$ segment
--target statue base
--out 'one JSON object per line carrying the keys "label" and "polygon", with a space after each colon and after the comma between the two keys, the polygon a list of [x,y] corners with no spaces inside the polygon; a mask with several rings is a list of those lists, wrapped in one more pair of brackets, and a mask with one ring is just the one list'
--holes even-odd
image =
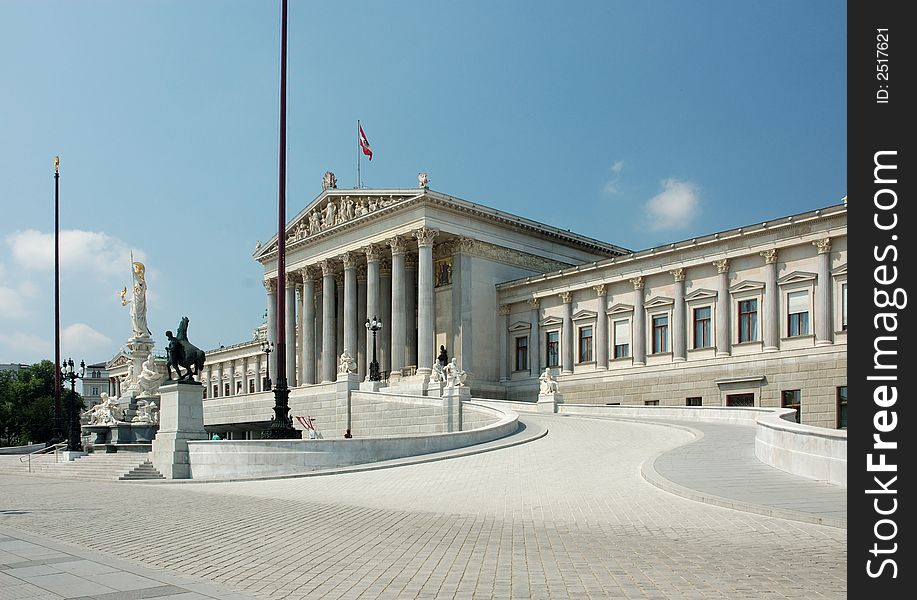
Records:
{"label": "statue base", "polygon": [[192,476],[187,442],[193,440],[206,440],[208,437],[203,424],[203,388],[200,383],[192,381],[175,381],[165,381],[160,388],[160,428],[152,446],[153,465],[166,479],[186,479]]}
{"label": "statue base", "polygon": [[557,413],[557,404],[562,402],[562,395],[555,392],[539,394],[537,404],[537,412],[546,413]]}

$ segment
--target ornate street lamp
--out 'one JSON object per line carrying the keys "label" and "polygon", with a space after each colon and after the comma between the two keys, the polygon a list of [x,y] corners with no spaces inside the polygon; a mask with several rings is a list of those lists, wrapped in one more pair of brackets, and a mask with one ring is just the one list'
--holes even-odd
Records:
{"label": "ornate street lamp", "polygon": [[274,344],[268,341],[263,341],[261,345],[261,349],[266,355],[266,375],[263,381],[263,387],[262,391],[270,391],[271,387],[270,373],[269,366],[269,357],[274,348]]}
{"label": "ornate street lamp", "polygon": [[376,332],[382,329],[382,323],[375,315],[372,320],[368,319],[365,324],[366,329],[372,332],[373,336],[372,347],[372,360],[369,366],[369,381],[381,381],[381,376],[376,351]]}
{"label": "ornate street lamp", "polygon": [[73,451],[82,451],[81,438],[81,431],[78,412],[76,407],[75,394],[75,383],[77,379],[82,379],[85,375],[85,362],[81,360],[79,373],[75,372],[74,367],[73,358],[63,361],[61,371],[61,377],[70,381],[71,391],[68,407],[68,434],[67,438],[68,450]]}

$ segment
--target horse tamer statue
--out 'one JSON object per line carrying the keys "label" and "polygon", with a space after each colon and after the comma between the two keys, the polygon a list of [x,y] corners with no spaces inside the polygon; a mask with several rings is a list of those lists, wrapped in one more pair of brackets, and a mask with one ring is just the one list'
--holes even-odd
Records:
{"label": "horse tamer statue", "polygon": [[[177,330],[177,334],[173,336],[172,331],[166,331],[166,336],[169,340],[167,348],[167,364],[168,380],[172,380],[172,367],[176,372],[177,381],[193,381],[193,375],[199,375],[205,360],[205,353],[188,341],[187,330],[189,319],[185,316],[181,320]],[[187,371],[182,375],[180,367]]]}

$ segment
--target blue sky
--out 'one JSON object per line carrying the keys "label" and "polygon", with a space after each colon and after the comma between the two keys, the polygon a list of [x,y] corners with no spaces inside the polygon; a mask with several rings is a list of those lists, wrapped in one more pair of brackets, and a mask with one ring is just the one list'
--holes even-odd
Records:
{"label": "blue sky", "polygon": [[[339,188],[356,185],[356,121],[359,117],[376,154],[362,165],[366,187],[415,187],[417,171],[427,171],[433,189],[634,249],[643,248],[835,204],[847,193],[846,3],[834,1],[464,2],[291,1],[288,112],[288,216],[293,217],[320,192],[323,172],[336,172]],[[182,315],[190,316],[189,338],[204,349],[246,340],[262,319],[265,301],[259,266],[251,257],[256,242],[276,233],[279,48],[279,0],[87,1],[0,1],[0,336],[0,362],[28,363],[53,356],[53,155],[61,155],[62,301],[63,354],[93,362],[109,359],[129,334],[129,317],[116,292],[130,283],[129,251],[147,263],[151,328],[162,351],[165,329],[174,329]]]}

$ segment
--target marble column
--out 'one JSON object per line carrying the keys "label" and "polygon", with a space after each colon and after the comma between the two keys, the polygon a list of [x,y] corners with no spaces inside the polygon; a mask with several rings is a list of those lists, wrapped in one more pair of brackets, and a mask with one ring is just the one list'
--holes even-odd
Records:
{"label": "marble column", "polygon": [[496,321],[498,330],[498,350],[499,362],[499,380],[502,382],[509,381],[510,364],[511,356],[515,351],[515,347],[510,348],[508,340],[508,331],[510,310],[510,306],[505,304],[498,307],[498,313]]}
{"label": "marble column", "polygon": [[[276,277],[263,282],[267,293],[267,341],[276,347],[276,342],[275,338],[276,332],[276,304],[277,282]],[[269,356],[269,369],[270,377],[275,377],[277,372],[276,365],[276,352],[271,352]]]}
{"label": "marble column", "polygon": [[417,294],[417,256],[408,252],[405,256],[405,316],[406,330],[405,365],[417,367],[417,314],[416,310]]}
{"label": "marble column", "polygon": [[716,357],[722,357],[729,356],[731,352],[730,335],[730,308],[731,303],[728,286],[729,270],[728,259],[723,259],[712,262],[716,267],[719,274],[716,310]]}
{"label": "marble column", "polygon": [[224,363],[220,362],[217,366],[217,392],[213,397],[225,397],[225,391],[223,379],[224,377]]}
{"label": "marble column", "polygon": [[433,242],[438,232],[433,229],[424,227],[413,232],[418,244],[418,373],[426,375],[432,372],[432,366],[435,358],[434,335],[433,262],[432,258]]}
{"label": "marble column", "polygon": [[530,356],[529,369],[532,376],[538,377],[540,374],[540,342],[541,338],[540,329],[540,300],[537,298],[533,298],[528,301],[531,309],[530,320],[530,331],[529,350]]}
{"label": "marble column", "polygon": [[357,349],[355,355],[357,362],[357,370],[358,378],[361,382],[366,376],[368,363],[367,354],[367,341],[365,323],[367,319],[367,267],[364,263],[357,267],[357,318],[356,327],[358,331],[357,336]]}
{"label": "marble column", "polygon": [[562,374],[572,374],[574,362],[574,341],[575,337],[572,315],[572,299],[573,295],[570,291],[559,294],[563,305],[563,328],[561,341],[562,345]]}
{"label": "marble column", "polygon": [[335,294],[336,284],[334,274],[334,264],[329,258],[319,262],[323,277],[323,288],[322,293],[323,299],[322,322],[322,383],[336,381],[336,343]]}
{"label": "marble column", "polygon": [[[381,318],[380,293],[380,261],[381,251],[379,246],[371,245],[364,249],[366,255],[367,265],[366,308],[366,317],[370,319],[374,318]],[[364,366],[364,372],[368,374],[368,367],[369,363],[372,359],[372,333],[367,330],[365,343],[367,350],[366,363]],[[383,328],[387,329],[391,323],[383,322]]]}
{"label": "marble column", "polygon": [[765,285],[763,301],[763,311],[761,323],[763,334],[763,351],[768,352],[775,352],[779,350],[779,341],[780,337],[779,328],[780,321],[779,308],[779,292],[777,284],[777,263],[778,253],[777,249],[770,249],[760,253],[765,260]]}
{"label": "marble column", "polygon": [[[323,352],[324,354],[324,331],[325,325],[323,316],[324,314],[324,294],[321,288],[317,289],[314,303],[316,315],[314,333],[315,339],[316,379],[316,383],[320,383],[323,379],[324,369]],[[322,289],[324,286],[322,275]]]}
{"label": "marble column", "polygon": [[344,338],[344,280],[343,273],[339,272],[335,274],[335,313],[336,325],[335,366],[339,356],[343,353],[345,341]]}
{"label": "marble column", "polygon": [[644,291],[645,281],[643,276],[639,276],[630,280],[634,287],[634,305],[632,341],[633,347],[633,365],[646,365],[646,341],[647,337],[646,324],[646,318],[644,304]]}
{"label": "marble column", "polygon": [[294,273],[287,273],[285,291],[286,295],[285,308],[285,364],[288,388],[293,388],[296,384],[296,373],[295,369],[296,361],[295,311],[295,294],[298,281],[298,275]]}
{"label": "marble column", "polygon": [[686,318],[685,287],[686,269],[682,268],[678,268],[668,272],[674,277],[675,287],[675,293],[673,311],[672,329],[673,349],[673,361],[678,362],[686,360]]}
{"label": "marble column", "polygon": [[387,373],[391,371],[392,312],[392,279],[391,260],[384,257],[380,262],[380,312],[379,316],[383,324],[382,328],[377,334],[377,341],[379,352],[378,359],[381,373]]}
{"label": "marble column", "polygon": [[397,236],[386,240],[392,252],[391,295],[391,370],[393,375],[397,376],[405,365],[404,359],[405,355],[404,343],[406,338],[405,289],[405,253],[407,249],[407,243],[404,238]]}
{"label": "marble column", "polygon": [[817,247],[818,254],[817,279],[815,293],[815,331],[816,337],[815,346],[833,345],[831,300],[832,296],[831,273],[831,238],[825,238],[812,243]]}
{"label": "marble column", "polygon": [[233,360],[228,361],[229,369],[229,385],[230,395],[236,395],[236,384],[237,380],[236,375],[236,362],[237,361]]}
{"label": "marble column", "polygon": [[358,353],[358,346],[357,342],[359,332],[357,327],[363,327],[362,323],[357,324],[357,255],[353,252],[346,252],[340,257],[344,267],[343,329],[344,335],[344,347],[352,356],[356,357]]}
{"label": "marble column", "polygon": [[461,368],[473,376],[474,368],[474,357],[472,345],[472,319],[473,315],[472,276],[472,254],[475,244],[475,239],[460,236],[452,245],[452,352]]}
{"label": "marble column", "polygon": [[302,369],[302,384],[316,384],[315,337],[315,285],[314,272],[307,267],[300,270],[303,283],[302,292],[302,314],[303,318],[301,351]]}
{"label": "marble column", "polygon": [[606,313],[607,307],[607,286],[603,284],[593,287],[598,299],[598,305],[594,343],[595,343],[595,361],[597,370],[607,370],[608,366],[608,317]]}
{"label": "marble column", "polygon": [[263,384],[262,365],[262,357],[261,352],[255,356],[255,388],[256,392],[263,392],[264,390]]}

